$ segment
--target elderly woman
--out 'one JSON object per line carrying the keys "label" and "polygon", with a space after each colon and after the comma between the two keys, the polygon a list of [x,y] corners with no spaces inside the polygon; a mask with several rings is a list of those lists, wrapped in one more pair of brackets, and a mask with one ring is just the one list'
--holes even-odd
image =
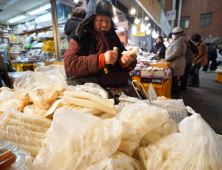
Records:
{"label": "elderly woman", "polygon": [[[88,5],[87,14],[86,19],[77,27],[76,34],[71,40],[68,48],[64,56],[65,61],[64,62],[65,69],[68,74],[67,82],[72,85],[83,84],[89,82],[96,83],[103,87],[122,87],[126,86],[130,77],[129,72],[135,68],[137,61],[137,55],[123,55],[121,54],[125,49],[116,33],[114,28],[114,24],[111,18],[114,16],[113,11],[113,6],[109,1],[105,0],[101,0],[97,2],[91,0]],[[118,51],[114,50],[113,51],[114,47],[118,47]],[[105,66],[108,70],[108,73],[104,71]]]}
{"label": "elderly woman", "polygon": [[176,26],[173,30],[172,35],[173,40],[168,49],[166,59],[164,59],[168,62],[171,62],[172,76],[172,87],[171,92],[172,98],[177,98],[181,97],[180,94],[180,90],[178,82],[178,76],[183,76],[184,74],[186,63],[185,55],[187,50],[187,46],[188,40],[185,35],[185,34],[182,29],[183,28],[177,27]]}

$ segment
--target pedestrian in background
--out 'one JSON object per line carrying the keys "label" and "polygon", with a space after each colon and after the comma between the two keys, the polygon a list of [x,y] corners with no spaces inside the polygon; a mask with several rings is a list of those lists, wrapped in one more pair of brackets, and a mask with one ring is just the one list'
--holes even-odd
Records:
{"label": "pedestrian in background", "polygon": [[195,34],[191,36],[191,40],[196,46],[199,52],[195,57],[194,61],[194,65],[192,69],[192,70],[196,70],[194,75],[193,75],[191,84],[188,86],[193,87],[199,87],[199,71],[200,67],[206,65],[208,61],[207,56],[207,48],[206,46],[201,39],[201,36],[199,34]]}
{"label": "pedestrian in background", "polygon": [[82,22],[86,15],[86,10],[81,7],[79,7],[75,8],[72,12],[72,17],[69,19],[67,21],[65,25],[64,31],[67,36],[67,37],[68,43],[72,37],[73,39],[73,37],[75,34],[76,29],[79,24],[80,23]]}
{"label": "pedestrian in background", "polygon": [[173,40],[169,47],[169,48],[166,54],[166,59],[164,59],[168,62],[171,62],[172,76],[172,82],[171,97],[174,98],[180,98],[180,88],[178,82],[178,76],[183,76],[186,64],[186,62],[185,55],[187,50],[187,46],[188,40],[182,28],[179,27],[175,27],[172,32],[172,36]]}
{"label": "pedestrian in background", "polygon": [[163,40],[162,36],[158,36],[155,40],[155,43],[153,44],[150,52],[155,54],[161,59],[165,59],[165,54],[166,48],[164,44],[163,45]]}
{"label": "pedestrian in background", "polygon": [[[217,59],[217,53],[216,46],[213,44],[211,44],[207,46],[207,47],[208,63],[203,67],[202,71],[205,72],[208,70],[209,66],[210,63],[210,68],[211,71],[215,71],[217,66],[216,57]],[[211,61],[211,65],[210,62],[210,60]]]}

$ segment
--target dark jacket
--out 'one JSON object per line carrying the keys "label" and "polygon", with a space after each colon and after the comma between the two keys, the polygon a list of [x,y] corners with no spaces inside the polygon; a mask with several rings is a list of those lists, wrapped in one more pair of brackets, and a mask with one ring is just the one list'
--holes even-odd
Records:
{"label": "dark jacket", "polygon": [[206,46],[202,41],[202,40],[196,44],[196,46],[199,52],[196,56],[194,60],[195,65],[196,64],[200,64],[198,65],[203,66],[207,64],[208,64],[207,52],[207,48]]}
{"label": "dark jacket", "polygon": [[[121,54],[125,49],[121,42],[116,34],[114,29],[107,33],[99,33],[87,27],[84,37],[79,39],[76,34],[73,40],[71,38],[69,46],[64,56],[64,63],[65,69],[70,76],[74,76],[77,81],[81,81],[82,84],[86,82],[92,82],[97,83],[103,87],[120,87],[126,85],[130,77],[128,73],[135,68],[137,62],[135,59],[132,63],[128,68],[123,68],[119,61]],[[109,69],[108,74],[105,74],[104,69],[99,70],[97,69],[98,65],[98,56],[102,53],[104,53],[109,50],[113,50],[113,47],[118,47],[119,58],[114,65],[111,65]]]}
{"label": "dark jacket", "polygon": [[164,44],[162,42],[162,45],[158,46],[157,46],[155,42],[152,46],[151,51],[149,52],[153,53],[152,52],[156,54],[157,54],[158,51],[160,51],[160,55],[158,57],[165,59],[165,54],[166,48]]}
{"label": "dark jacket", "polygon": [[65,25],[64,31],[67,36],[68,36],[67,38],[68,42],[69,42],[71,38],[75,35],[76,29],[78,27],[79,23],[81,23],[83,20],[83,18],[79,18],[75,17],[76,18],[72,18],[68,19]]}

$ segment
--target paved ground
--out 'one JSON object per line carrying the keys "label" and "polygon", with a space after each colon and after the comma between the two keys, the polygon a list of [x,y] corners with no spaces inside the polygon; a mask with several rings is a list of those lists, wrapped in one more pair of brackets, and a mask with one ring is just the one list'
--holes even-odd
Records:
{"label": "paved ground", "polygon": [[196,88],[194,88],[190,87],[187,92],[181,92],[185,105],[188,106],[192,107],[196,112],[201,114],[201,115],[208,124],[214,129],[216,133],[221,134],[222,134],[222,83],[219,83],[215,81],[216,75],[216,73],[211,72],[208,72],[204,73],[200,73],[200,87]]}

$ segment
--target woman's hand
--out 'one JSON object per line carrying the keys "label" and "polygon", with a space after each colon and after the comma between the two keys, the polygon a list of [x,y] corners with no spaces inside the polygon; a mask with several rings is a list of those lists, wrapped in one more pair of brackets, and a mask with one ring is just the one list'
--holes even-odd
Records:
{"label": "woman's hand", "polygon": [[126,54],[128,55],[123,55],[121,58],[121,63],[125,65],[125,64],[129,64],[130,63],[137,58],[137,55],[136,54],[130,55]]}
{"label": "woman's hand", "polygon": [[160,55],[160,51],[159,52],[158,50],[157,55]]}
{"label": "woman's hand", "polygon": [[118,54],[117,51],[113,50],[111,50],[107,51],[105,54],[104,52],[105,60],[105,65],[111,64],[114,65],[118,58]]}

